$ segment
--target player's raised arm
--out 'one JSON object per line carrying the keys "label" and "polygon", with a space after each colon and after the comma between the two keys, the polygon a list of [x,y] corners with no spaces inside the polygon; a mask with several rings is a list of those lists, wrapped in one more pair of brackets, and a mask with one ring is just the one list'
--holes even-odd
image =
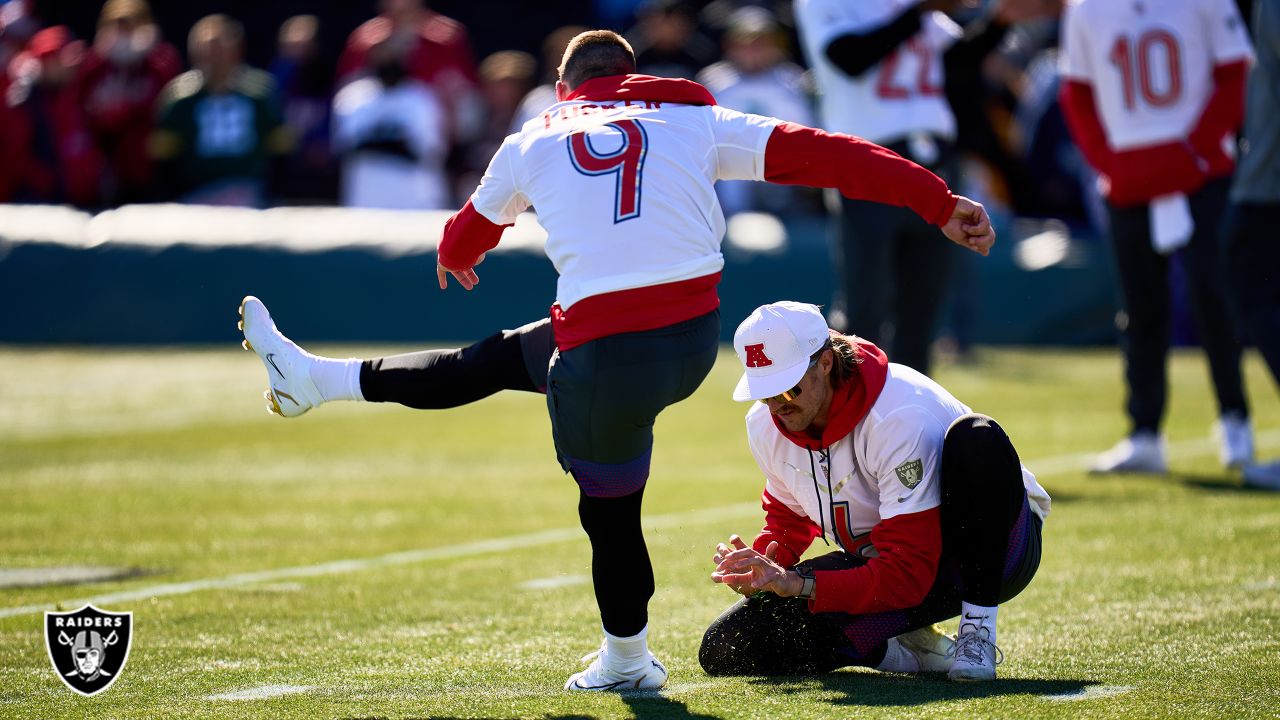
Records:
{"label": "player's raised arm", "polygon": [[995,241],[995,233],[985,210],[981,204],[951,193],[945,181],[930,171],[883,147],[854,136],[829,132],[784,121],[776,126],[769,138],[765,153],[764,180],[775,183],[838,189],[845,197],[907,207],[932,224],[938,226],[951,241],[985,256]]}

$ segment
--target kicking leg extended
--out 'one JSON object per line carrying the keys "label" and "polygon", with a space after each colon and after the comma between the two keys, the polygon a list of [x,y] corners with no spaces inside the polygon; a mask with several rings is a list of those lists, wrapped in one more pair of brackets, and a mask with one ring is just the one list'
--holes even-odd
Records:
{"label": "kicking leg extended", "polygon": [[264,304],[252,295],[242,301],[240,326],[244,334],[244,347],[259,354],[268,375],[269,388],[264,394],[269,412],[285,417],[296,417],[325,402],[340,400],[399,403],[417,409],[444,409],[469,404],[504,389],[543,393],[546,381],[546,370],[554,345],[549,320],[545,319],[512,330],[502,331],[464,348],[430,350],[372,359],[335,359],[310,354],[279,332]]}

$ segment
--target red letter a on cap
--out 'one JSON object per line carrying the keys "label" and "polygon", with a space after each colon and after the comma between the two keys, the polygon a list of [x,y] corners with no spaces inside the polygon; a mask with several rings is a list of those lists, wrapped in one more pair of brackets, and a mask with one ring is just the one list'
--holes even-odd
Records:
{"label": "red letter a on cap", "polygon": [[764,354],[764,343],[745,345],[744,349],[746,356],[745,363],[746,367],[753,368],[769,366],[774,363]]}

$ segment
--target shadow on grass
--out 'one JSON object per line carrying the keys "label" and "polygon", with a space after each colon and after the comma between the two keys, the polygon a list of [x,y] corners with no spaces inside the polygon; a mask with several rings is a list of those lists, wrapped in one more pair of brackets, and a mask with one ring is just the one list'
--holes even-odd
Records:
{"label": "shadow on grass", "polygon": [[924,674],[916,676],[857,672],[838,672],[814,678],[763,678],[751,680],[752,684],[772,686],[773,691],[780,694],[809,693],[819,690],[838,695],[826,701],[834,705],[887,706],[910,706],[945,700],[964,700],[1011,695],[1030,695],[1043,696],[1078,692],[1091,685],[1096,685],[1096,681],[1065,679],[999,679],[990,682],[960,683],[949,681],[944,674]]}
{"label": "shadow on grass", "polygon": [[[938,701],[963,700],[1013,695],[1031,695],[1040,696],[1077,693],[1098,682],[1082,680],[998,679],[992,682],[964,684],[948,681],[942,673],[914,676],[856,672],[837,672],[819,677],[768,677],[747,679],[756,687],[780,695],[811,693],[835,694],[823,700],[833,706],[900,707],[920,705]],[[627,705],[632,717],[640,719],[663,718],[705,720],[719,720],[722,716],[691,712],[684,702],[651,691],[619,693],[619,698]],[[595,716],[588,714],[545,715],[543,720],[598,720]],[[441,716],[425,716],[421,718],[397,718],[397,720],[455,720]],[[380,716],[347,719],[350,720],[388,720]]]}
{"label": "shadow on grass", "polygon": [[1275,494],[1274,490],[1243,485],[1238,477],[1226,474],[1171,473],[1172,479],[1183,484],[1189,488],[1205,492],[1213,492],[1235,494]]}

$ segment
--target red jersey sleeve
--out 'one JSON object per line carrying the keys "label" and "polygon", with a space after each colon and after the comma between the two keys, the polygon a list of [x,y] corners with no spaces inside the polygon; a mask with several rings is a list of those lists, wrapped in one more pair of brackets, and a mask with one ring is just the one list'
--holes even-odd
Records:
{"label": "red jersey sleeve", "polygon": [[774,128],[768,140],[765,153],[765,180],[773,183],[838,189],[845,197],[909,208],[933,225],[942,226],[949,220],[957,201],[945,182],[935,174],[885,148],[858,137],[821,130],[783,121]]}
{"label": "red jersey sleeve", "polygon": [[1210,177],[1219,177],[1232,173],[1235,161],[1223,150],[1223,141],[1239,128],[1244,117],[1246,83],[1249,60],[1241,60],[1235,62],[1217,65],[1213,71],[1214,90],[1189,138],[1191,144],[1197,155],[1208,163],[1206,174]]}
{"label": "red jersey sleeve", "polygon": [[866,565],[846,570],[815,571],[815,594],[809,605],[811,611],[862,614],[913,607],[923,600],[934,582],[942,548],[939,509],[935,507],[921,512],[899,515],[879,522],[871,530],[871,540],[880,555],[870,559]]}
{"label": "red jersey sleeve", "polygon": [[1086,83],[1073,80],[1063,80],[1059,95],[1059,101],[1070,133],[1088,163],[1098,172],[1109,173],[1112,165],[1113,157],[1097,109],[1092,87]]}
{"label": "red jersey sleeve", "polygon": [[504,230],[511,225],[498,225],[488,220],[475,209],[472,203],[469,199],[463,207],[446,221],[441,239],[438,245],[438,261],[441,266],[453,270],[465,270],[474,266],[480,255],[496,247]]}
{"label": "red jersey sleeve", "polygon": [[764,529],[758,535],[751,545],[757,552],[764,554],[770,542],[777,542],[779,546],[775,561],[786,568],[793,567],[819,534],[820,530],[812,520],[796,513],[765,490],[762,494],[762,506],[766,514]]}

